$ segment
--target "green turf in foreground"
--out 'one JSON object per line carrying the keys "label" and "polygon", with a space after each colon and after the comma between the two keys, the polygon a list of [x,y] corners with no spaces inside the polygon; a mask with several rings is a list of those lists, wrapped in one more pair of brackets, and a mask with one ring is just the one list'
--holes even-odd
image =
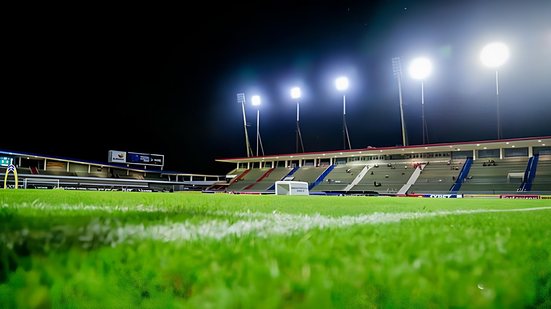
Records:
{"label": "green turf in foreground", "polygon": [[500,213],[452,214],[401,220],[397,222],[318,226],[308,229],[298,228],[288,233],[261,235],[255,230],[240,234],[230,234],[220,239],[205,237],[192,240],[181,239],[165,242],[145,237],[110,243],[112,231],[126,231],[131,227],[152,228],[185,225],[188,229],[174,229],[171,235],[184,235],[191,228],[215,228],[223,223],[235,229],[258,223],[285,227],[314,221],[319,217],[338,221],[345,217],[357,218],[381,213],[401,215],[405,213],[433,214],[442,211],[482,209],[514,209],[551,206],[550,201],[500,200],[339,197],[297,197],[113,192],[92,192],[20,190],[0,192],[0,308],[51,307],[74,308],[270,308],[293,307],[337,308],[394,307],[465,307],[490,308],[551,307],[551,210]]}

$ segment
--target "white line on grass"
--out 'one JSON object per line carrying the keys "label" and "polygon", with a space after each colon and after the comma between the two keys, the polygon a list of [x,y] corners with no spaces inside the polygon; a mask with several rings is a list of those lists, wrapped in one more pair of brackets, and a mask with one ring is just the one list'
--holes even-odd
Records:
{"label": "white line on grass", "polygon": [[418,212],[400,213],[377,213],[366,215],[334,217],[330,217],[317,214],[313,215],[299,215],[275,213],[271,214],[261,213],[245,213],[217,212],[230,216],[236,215],[241,218],[248,218],[252,220],[242,220],[231,222],[227,220],[211,220],[194,224],[187,222],[148,226],[138,225],[133,225],[116,228],[113,232],[115,237],[110,237],[113,245],[133,239],[150,239],[168,242],[210,239],[219,240],[228,237],[239,237],[253,234],[259,237],[267,237],[277,235],[290,235],[302,233],[314,229],[341,228],[356,225],[395,223],[399,221],[443,216],[477,214],[488,213],[525,212],[551,210],[551,207],[539,207],[535,208],[507,209],[500,210],[496,209],[461,210],[453,211],[441,211],[422,213]]}
{"label": "white line on grass", "polygon": [[109,213],[120,212],[128,212],[132,211],[141,212],[168,212],[176,210],[162,207],[141,205],[129,206],[121,206],[99,205],[70,205],[66,204],[58,205],[50,205],[42,203],[32,202],[34,203],[24,203],[13,205],[3,204],[0,208],[7,208],[32,209],[50,211],[96,211],[101,211]]}
{"label": "white line on grass", "polygon": [[[436,217],[490,213],[529,212],[547,210],[551,210],[551,206],[545,207],[507,209],[487,209],[417,212],[375,213],[363,215],[334,217],[317,214],[310,215],[300,214],[294,214],[251,212],[211,211],[201,212],[192,217],[195,221],[173,222],[167,221],[163,224],[150,225],[136,224],[123,225],[116,221],[110,222],[95,220],[80,228],[78,232],[80,240],[84,243],[93,240],[114,246],[129,241],[144,239],[150,239],[167,242],[186,241],[209,239],[219,240],[228,237],[240,237],[246,235],[254,235],[260,237],[268,237],[274,235],[288,235],[299,234],[314,229],[342,228],[355,225],[384,224],[399,222],[403,220],[409,220]],[[185,211],[181,208],[167,209],[141,205],[136,206],[46,205],[39,203],[27,203],[10,207],[20,208],[32,208],[46,210],[60,210],[122,212],[132,211],[145,212],[154,212]]]}

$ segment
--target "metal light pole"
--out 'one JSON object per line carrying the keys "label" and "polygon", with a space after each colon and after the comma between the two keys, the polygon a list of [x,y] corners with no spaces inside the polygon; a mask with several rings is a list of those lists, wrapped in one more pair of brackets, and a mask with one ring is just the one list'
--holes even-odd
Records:
{"label": "metal light pole", "polygon": [[425,117],[425,109],[424,104],[425,106],[424,93],[424,82],[425,81],[421,80],[421,94],[422,114],[422,131],[423,139],[422,137],[423,143],[423,144],[427,143],[429,139],[428,138],[428,132],[427,125]]}
{"label": "metal light pole", "polygon": [[352,149],[348,130],[346,122],[346,97],[344,93],[348,88],[349,84],[348,78],[343,76],[338,78],[335,81],[335,85],[337,89],[338,90],[343,92],[343,149]]}
{"label": "metal light pole", "polygon": [[247,126],[246,120],[245,107],[246,98],[244,93],[237,93],[237,102],[241,104],[242,106],[242,110],[244,127],[245,137],[246,149],[247,157],[250,157],[252,154],[252,150],[249,141]]}
{"label": "metal light pole", "polygon": [[402,140],[402,144],[403,146],[407,146],[407,137],[406,133],[404,116],[403,107],[402,91],[401,84],[402,71],[400,58],[398,57],[394,57],[393,59],[392,57],[393,72],[397,79],[398,84],[399,96],[400,117],[401,123]]}
{"label": "metal light pole", "polygon": [[259,156],[259,149],[261,149],[261,153],[263,157],[264,155],[264,151],[261,139],[259,127],[260,123],[260,116],[259,108],[261,103],[261,99],[259,95],[255,95],[251,97],[252,103],[252,105],[257,107],[257,122],[256,129],[257,127],[256,136],[256,156]]}
{"label": "metal light pole", "polygon": [[305,152],[304,148],[299,122],[300,124],[300,119],[299,114],[300,116],[299,100],[301,96],[301,89],[298,87],[293,87],[291,90],[291,97],[296,100],[296,108],[297,106],[296,113],[296,153],[300,152],[299,151],[299,144],[300,146],[301,152]]}
{"label": "metal light pole", "polygon": [[494,42],[485,46],[481,51],[480,58],[483,64],[488,67],[496,69],[495,73],[496,87],[496,103],[497,125],[497,138],[502,139],[500,112],[499,83],[499,79],[498,68],[506,62],[509,57],[509,52],[508,48],[504,43],[498,42]]}
{"label": "metal light pole", "polygon": [[424,91],[424,81],[431,73],[432,69],[432,65],[429,59],[425,58],[415,58],[411,63],[409,69],[410,74],[413,79],[421,80],[421,90],[422,124],[422,143],[425,144],[429,142],[427,125],[425,117],[425,111],[424,104],[425,106]]}

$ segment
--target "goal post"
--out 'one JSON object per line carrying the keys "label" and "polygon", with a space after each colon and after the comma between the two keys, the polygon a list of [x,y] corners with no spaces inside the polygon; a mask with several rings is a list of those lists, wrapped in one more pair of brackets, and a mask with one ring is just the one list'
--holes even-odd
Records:
{"label": "goal post", "polygon": [[276,181],[275,184],[275,194],[278,195],[309,195],[309,191],[308,184],[307,182],[291,181]]}
{"label": "goal post", "polygon": [[60,187],[60,183],[59,179],[53,179],[33,178],[25,178],[24,181],[24,189],[27,189],[29,186],[34,187],[48,187],[58,188]]}

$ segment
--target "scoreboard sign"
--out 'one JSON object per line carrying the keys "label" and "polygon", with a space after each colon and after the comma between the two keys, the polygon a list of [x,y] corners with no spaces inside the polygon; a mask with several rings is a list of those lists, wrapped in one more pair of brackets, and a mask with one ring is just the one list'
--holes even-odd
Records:
{"label": "scoreboard sign", "polygon": [[150,154],[127,152],[127,163],[132,163],[144,165],[150,165],[163,166],[164,164],[164,156],[162,155]]}
{"label": "scoreboard sign", "polygon": [[123,163],[128,164],[143,165],[160,166],[160,167],[164,166],[164,155],[156,154],[139,153],[133,152],[129,152],[110,150],[109,153],[109,163]]}

